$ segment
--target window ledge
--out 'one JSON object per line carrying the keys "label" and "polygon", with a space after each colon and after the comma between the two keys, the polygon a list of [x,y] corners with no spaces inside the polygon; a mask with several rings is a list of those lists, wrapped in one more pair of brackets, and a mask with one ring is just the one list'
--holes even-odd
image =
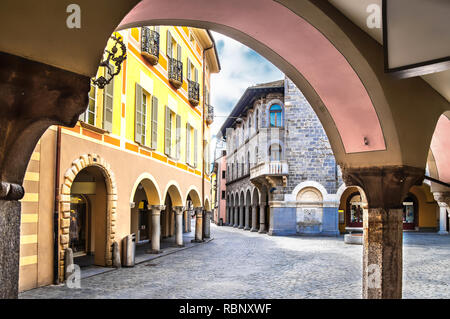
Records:
{"label": "window ledge", "polygon": [[156,149],[157,148],[153,148],[149,146],[139,143],[141,142],[136,141],[134,142],[140,146],[138,147],[140,147],[146,150],[151,151],[155,151]]}
{"label": "window ledge", "polygon": [[101,134],[110,133],[109,131],[103,129],[93,125],[80,120],[80,126],[84,128]]}

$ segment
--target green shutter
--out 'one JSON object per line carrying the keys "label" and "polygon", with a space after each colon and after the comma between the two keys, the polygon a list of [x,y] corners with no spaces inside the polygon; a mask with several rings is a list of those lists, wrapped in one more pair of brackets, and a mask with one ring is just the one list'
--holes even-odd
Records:
{"label": "green shutter", "polygon": [[135,141],[141,143],[142,137],[142,88],[137,82],[136,84],[136,89],[135,110]]}
{"label": "green shutter", "polygon": [[113,79],[109,84],[105,86],[104,91],[104,98],[103,102],[104,106],[103,113],[103,129],[107,130],[108,132],[112,132],[113,112],[113,104],[114,82],[114,77]]}
{"label": "green shutter", "polygon": [[153,149],[157,149],[157,145],[158,121],[158,101],[157,97],[153,96],[152,99],[151,121],[152,128],[151,129],[151,146]]}
{"label": "green shutter", "polygon": [[167,105],[165,108],[165,154],[168,155],[172,155],[170,154],[171,150],[171,124],[170,117],[171,119],[170,109]]}
{"label": "green shutter", "polygon": [[197,142],[198,136],[198,134],[197,129],[194,129],[194,167],[197,167],[198,148]]}
{"label": "green shutter", "polygon": [[182,49],[180,45],[178,43],[177,45],[177,60],[180,61],[181,61],[182,57]]}
{"label": "green shutter", "polygon": [[180,142],[181,144],[181,117],[180,115],[176,115],[176,158],[179,159],[180,159],[181,147]]}
{"label": "green shutter", "polygon": [[169,30],[167,30],[167,52],[166,52],[168,57],[172,57],[172,39],[171,34]]}
{"label": "green shutter", "polygon": [[194,81],[198,83],[198,71],[196,67],[195,69],[195,76]]}
{"label": "green shutter", "polygon": [[191,80],[191,63],[189,57],[187,60],[187,79],[190,80]]}
{"label": "green shutter", "polygon": [[186,163],[190,164],[190,141],[190,127],[189,123],[186,123]]}

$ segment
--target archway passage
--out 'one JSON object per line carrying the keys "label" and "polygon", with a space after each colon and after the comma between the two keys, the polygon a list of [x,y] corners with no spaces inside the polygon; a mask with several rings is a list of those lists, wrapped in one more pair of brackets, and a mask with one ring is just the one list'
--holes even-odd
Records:
{"label": "archway passage", "polygon": [[72,248],[74,256],[74,263],[81,267],[85,267],[93,265],[106,266],[106,258],[105,254],[108,242],[106,236],[107,195],[104,177],[99,168],[95,167],[87,167],[78,173],[71,187],[70,223],[69,232],[69,248]]}
{"label": "archway passage", "polygon": [[60,282],[64,281],[65,267],[64,260],[66,248],[72,247],[76,261],[82,266],[87,266],[93,264],[101,266],[112,266],[112,253],[111,248],[114,240],[116,228],[117,188],[115,182],[115,177],[108,164],[102,158],[95,154],[88,154],[81,156],[72,163],[72,167],[67,170],[64,176],[64,182],[61,192],[60,235],[58,239],[58,252],[60,257],[58,261],[58,277]]}

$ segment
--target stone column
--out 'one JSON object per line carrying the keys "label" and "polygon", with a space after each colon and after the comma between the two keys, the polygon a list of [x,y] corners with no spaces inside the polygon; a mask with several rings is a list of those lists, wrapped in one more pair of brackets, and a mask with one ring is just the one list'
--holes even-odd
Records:
{"label": "stone column", "polygon": [[172,211],[168,213],[170,213],[169,218],[169,237],[173,236],[175,231],[175,209]]}
{"label": "stone column", "polygon": [[190,232],[192,231],[192,219],[191,212],[189,209],[187,212],[187,231]]}
{"label": "stone column", "polygon": [[244,230],[250,230],[249,220],[250,218],[250,206],[246,206],[244,207],[245,211],[245,225]]}
{"label": "stone column", "polygon": [[252,232],[257,232],[258,230],[257,212],[258,207],[257,205],[253,205],[252,208],[252,226],[250,230]]}
{"label": "stone column", "polygon": [[435,200],[436,200],[439,207],[439,213],[440,219],[439,217],[440,222],[438,234],[443,235],[448,235],[449,233],[447,230],[447,224],[449,216],[448,212],[450,200],[450,193],[442,192],[435,192],[433,193]]}
{"label": "stone column", "polygon": [[11,184],[5,182],[0,182],[0,299],[8,299],[17,298],[18,294],[20,246],[20,225],[21,205],[18,200],[24,196],[24,191],[21,185]]}
{"label": "stone column", "polygon": [[195,235],[195,239],[191,241],[193,242],[202,242],[203,240],[203,209],[201,208],[195,208],[196,214],[196,220]]}
{"label": "stone column", "polygon": [[234,206],[234,220],[233,227],[235,227],[235,228],[239,226],[238,223],[239,225],[239,208],[238,206]]}
{"label": "stone column", "polygon": [[161,210],[165,210],[165,206],[161,205],[153,205],[152,207],[151,205],[152,225],[151,247],[151,250],[148,252],[152,254],[157,254],[161,252],[160,248],[161,232]]}
{"label": "stone column", "polygon": [[187,211],[185,211],[187,210],[183,211],[183,218],[184,222],[183,233],[186,233],[188,231],[187,222]]}
{"label": "stone column", "polygon": [[212,214],[211,211],[205,211],[205,217],[203,222],[204,224],[204,238],[210,238],[210,232],[211,214]]}
{"label": "stone column", "polygon": [[176,233],[175,240],[176,244],[179,248],[184,246],[183,239],[183,213],[185,208],[182,206],[175,206],[174,209],[176,217],[176,222],[175,229]]}
{"label": "stone column", "polygon": [[265,233],[267,232],[265,222],[265,209],[266,203],[260,203],[260,227],[258,232],[261,233]]}
{"label": "stone column", "polygon": [[238,228],[240,229],[243,229],[244,227],[244,212],[245,206],[240,206],[239,209],[239,224]]}
{"label": "stone column", "polygon": [[411,187],[422,183],[424,176],[424,169],[405,166],[389,166],[391,167],[352,168],[343,169],[343,178],[347,186],[359,186],[364,190],[362,196],[368,204],[368,209],[364,209],[363,218],[363,298],[378,299],[396,299],[402,297],[402,243],[403,233],[402,210],[402,201]]}

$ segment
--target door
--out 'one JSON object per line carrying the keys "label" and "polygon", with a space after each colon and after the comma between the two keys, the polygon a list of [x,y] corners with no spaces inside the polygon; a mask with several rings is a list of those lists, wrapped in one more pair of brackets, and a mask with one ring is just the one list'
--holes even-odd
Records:
{"label": "door", "polygon": [[418,224],[417,216],[418,210],[416,197],[411,194],[407,194],[409,195],[404,199],[403,204],[403,229],[406,230],[415,230],[415,229]]}

